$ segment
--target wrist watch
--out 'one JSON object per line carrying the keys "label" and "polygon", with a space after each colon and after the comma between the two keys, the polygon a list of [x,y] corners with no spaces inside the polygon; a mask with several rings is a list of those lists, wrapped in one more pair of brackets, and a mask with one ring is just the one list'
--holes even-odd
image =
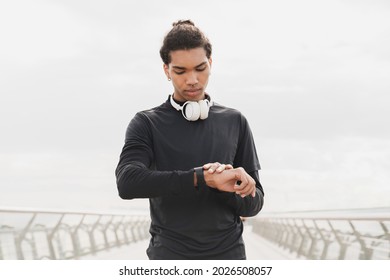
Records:
{"label": "wrist watch", "polygon": [[195,166],[194,171],[196,175],[197,180],[197,184],[196,188],[199,189],[200,187],[204,187],[206,186],[206,182],[205,182],[203,170],[204,170],[203,167],[196,167]]}

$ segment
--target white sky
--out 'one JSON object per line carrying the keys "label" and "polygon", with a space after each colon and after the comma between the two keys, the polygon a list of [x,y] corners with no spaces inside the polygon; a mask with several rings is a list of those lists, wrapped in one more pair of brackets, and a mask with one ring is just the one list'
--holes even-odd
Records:
{"label": "white sky", "polygon": [[0,5],[0,206],[106,210],[144,208],[145,201],[122,201],[117,197],[114,172],[123,143],[126,126],[136,112],[161,104],[172,90],[164,75],[158,52],[163,38],[174,20],[190,18],[207,34],[213,45],[213,69],[208,91],[217,102],[239,109],[247,116],[255,137],[262,166],[261,177],[266,193],[265,211],[276,211],[390,206],[390,132],[389,128],[390,80],[390,3],[384,0],[348,1],[159,1],[2,1]]}

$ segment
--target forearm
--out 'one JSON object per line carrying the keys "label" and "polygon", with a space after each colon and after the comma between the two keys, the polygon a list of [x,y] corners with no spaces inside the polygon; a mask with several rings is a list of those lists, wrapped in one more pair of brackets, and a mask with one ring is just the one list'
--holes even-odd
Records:
{"label": "forearm", "polygon": [[175,195],[195,192],[193,174],[193,170],[185,171],[156,171],[148,169],[141,162],[131,162],[124,165],[119,164],[116,170],[117,185],[119,196],[123,199],[144,198],[148,198],[171,195]]}
{"label": "forearm", "polygon": [[249,196],[243,198],[239,197],[241,196],[235,195],[234,200],[236,201],[232,201],[233,206],[235,203],[236,207],[236,213],[241,216],[246,217],[251,217],[257,215],[261,210],[263,206],[264,202],[264,196],[260,189],[256,188],[256,193],[255,197]]}

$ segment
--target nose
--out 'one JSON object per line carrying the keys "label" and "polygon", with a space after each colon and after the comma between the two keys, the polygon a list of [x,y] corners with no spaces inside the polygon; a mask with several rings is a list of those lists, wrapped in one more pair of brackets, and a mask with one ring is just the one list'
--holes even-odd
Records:
{"label": "nose", "polygon": [[188,75],[186,81],[187,85],[191,85],[192,86],[197,84],[198,83],[198,79],[197,74],[195,71],[191,71]]}

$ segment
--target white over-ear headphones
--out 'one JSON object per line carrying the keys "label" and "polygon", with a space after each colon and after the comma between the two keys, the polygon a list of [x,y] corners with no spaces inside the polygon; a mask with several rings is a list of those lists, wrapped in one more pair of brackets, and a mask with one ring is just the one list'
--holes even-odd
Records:
{"label": "white over-ear headphones", "polygon": [[213,104],[211,100],[211,98],[198,101],[187,101],[181,106],[174,101],[173,96],[174,95],[170,95],[170,102],[173,107],[178,111],[182,110],[182,114],[185,119],[189,121],[196,121],[199,119],[203,120],[207,118],[208,117],[209,109]]}

